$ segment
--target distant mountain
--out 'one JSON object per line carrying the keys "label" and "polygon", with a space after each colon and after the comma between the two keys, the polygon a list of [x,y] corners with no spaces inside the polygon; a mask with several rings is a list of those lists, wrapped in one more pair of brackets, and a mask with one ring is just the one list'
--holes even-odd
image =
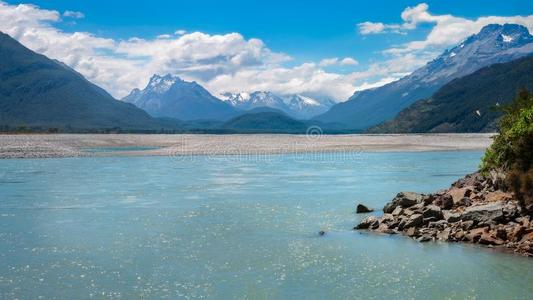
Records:
{"label": "distant mountain", "polygon": [[452,81],[441,88],[429,99],[416,102],[399,113],[393,120],[369,129],[373,133],[410,133],[433,132],[490,132],[496,130],[496,121],[502,114],[493,108],[499,105],[507,103],[513,100],[518,89],[523,88],[533,91],[533,56],[528,56],[511,62],[493,65],[477,71],[472,74]]}
{"label": "distant mountain", "polygon": [[61,128],[70,127],[79,129],[120,127],[124,129],[155,129],[159,127],[158,121],[152,118],[145,112],[131,104],[121,102],[116,100],[104,90],[88,81],[81,75],[64,64],[31,51],[6,34],[0,33],[0,125],[38,127],[56,127]]}
{"label": "distant mountain", "polygon": [[227,120],[237,115],[238,110],[210,94],[207,90],[197,83],[185,81],[176,76],[168,75],[163,76],[153,75],[148,84],[144,90],[134,89],[129,95],[121,100],[131,103],[144,110],[154,117],[168,117],[186,121],[191,120]]}
{"label": "distant mountain", "polygon": [[232,119],[222,125],[223,129],[233,130],[237,132],[252,133],[261,133],[265,132],[272,133],[305,133],[308,127],[306,123],[302,121],[295,120],[284,114],[273,112],[261,112],[257,113],[247,113]]}
{"label": "distant mountain", "polygon": [[348,129],[365,129],[392,118],[403,109],[416,101],[430,96],[441,87],[452,80],[472,73],[481,68],[497,63],[507,62],[524,56],[533,52],[533,37],[524,26],[512,24],[503,25],[487,25],[477,34],[470,37],[458,46],[446,51],[436,59],[409,75],[399,80],[377,88],[356,92],[348,101],[335,105],[326,113],[316,117],[317,121],[343,123]]}
{"label": "distant mountain", "polygon": [[267,107],[276,109],[284,112],[290,116],[297,119],[308,119],[319,114],[326,112],[330,107],[334,105],[334,102],[328,100],[326,101],[321,101],[301,95],[292,95],[282,96],[266,91],[258,91],[251,93],[222,93],[222,100],[241,110],[246,111],[260,107]]}

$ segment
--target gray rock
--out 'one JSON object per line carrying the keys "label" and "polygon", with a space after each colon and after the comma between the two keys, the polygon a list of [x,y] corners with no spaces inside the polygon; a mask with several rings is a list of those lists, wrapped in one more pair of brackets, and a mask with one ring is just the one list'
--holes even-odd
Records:
{"label": "gray rock", "polygon": [[472,229],[474,225],[474,221],[470,220],[468,221],[463,221],[461,225],[461,228],[464,230],[468,230]]}
{"label": "gray rock", "polygon": [[423,212],[423,217],[426,218],[435,218],[436,220],[440,220],[444,218],[441,208],[435,205],[428,205]]}
{"label": "gray rock", "polygon": [[357,225],[354,229],[358,230],[361,229],[367,229],[372,228],[370,229],[375,229],[379,227],[379,220],[374,216],[370,216],[364,219],[363,219],[361,223]]}
{"label": "gray rock", "polygon": [[356,213],[366,213],[373,212],[374,210],[362,204],[358,204],[356,208]]}
{"label": "gray rock", "polygon": [[403,212],[403,208],[401,206],[397,206],[392,212],[393,217],[394,216],[398,216],[402,214]]}
{"label": "gray rock", "polygon": [[397,195],[392,201],[386,204],[383,210],[386,213],[392,213],[396,207],[400,206],[404,208],[407,208],[412,206],[423,201],[424,195],[412,192],[401,192],[397,194]]}
{"label": "gray rock", "polygon": [[448,224],[446,220],[438,220],[440,221],[429,222],[428,227],[431,228],[435,228],[439,230],[443,230],[447,225]]}
{"label": "gray rock", "polygon": [[413,214],[407,221],[405,224],[404,228],[415,227],[417,227],[423,224],[423,218],[422,214]]}
{"label": "gray rock", "polygon": [[433,240],[433,237],[427,234],[424,234],[420,236],[417,240],[417,241],[422,242],[428,242]]}
{"label": "gray rock", "polygon": [[459,213],[454,213],[447,211],[445,211],[443,212],[444,218],[448,223],[453,223],[457,222],[461,220],[461,214]]}
{"label": "gray rock", "polygon": [[466,221],[470,220],[476,223],[487,223],[496,222],[496,223],[502,219],[504,215],[503,212],[504,205],[500,202],[501,203],[493,203],[482,205],[477,206],[473,206],[466,208],[464,212],[461,215],[461,220]]}

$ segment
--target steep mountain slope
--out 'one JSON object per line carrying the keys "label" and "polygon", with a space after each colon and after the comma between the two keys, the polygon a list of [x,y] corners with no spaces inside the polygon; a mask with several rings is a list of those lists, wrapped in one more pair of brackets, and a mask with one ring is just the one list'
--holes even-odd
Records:
{"label": "steep mountain slope", "polygon": [[402,111],[392,120],[370,129],[369,132],[378,133],[409,133],[432,132],[481,132],[494,131],[496,122],[501,113],[493,109],[498,105],[512,101],[518,89],[523,88],[533,90],[533,56],[528,56],[511,62],[493,65],[477,71],[472,74],[452,81],[441,88],[430,99],[418,101]]}
{"label": "steep mountain slope", "polygon": [[300,119],[309,119],[313,117],[323,113],[329,110],[336,103],[330,100],[322,100],[322,101],[301,95],[290,95],[284,97],[285,102],[289,109],[289,114],[294,117]]}
{"label": "steep mountain slope", "polygon": [[83,76],[61,63],[47,58],[28,49],[6,34],[0,33],[0,125],[18,126],[67,127],[82,129],[120,127],[124,129],[154,129],[159,127],[158,122],[152,118],[145,112],[132,105],[118,101],[102,89],[86,80]]}
{"label": "steep mountain slope", "polygon": [[283,111],[291,117],[299,119],[308,119],[319,114],[326,112],[330,107],[334,105],[334,102],[330,101],[321,101],[301,95],[292,95],[280,96],[268,91],[258,91],[251,93],[222,93],[222,100],[237,108],[245,111],[260,107],[268,107]]}
{"label": "steep mountain slope", "polygon": [[403,109],[418,100],[429,97],[442,86],[452,80],[469,74],[483,67],[498,63],[506,62],[516,59],[533,52],[533,37],[524,26],[510,24],[503,25],[487,25],[477,34],[470,37],[459,45],[445,52],[437,58],[408,76],[381,87],[357,92],[346,102],[337,104],[324,114],[315,119],[324,122],[337,122],[344,123],[348,128],[357,129],[364,129],[390,119]]}
{"label": "steep mountain slope", "polygon": [[144,110],[154,117],[169,117],[187,121],[190,120],[226,120],[238,114],[238,111],[230,105],[213,96],[205,89],[195,82],[187,82],[175,76],[169,75],[164,76],[154,75],[144,90],[135,89],[122,100],[131,103]]}

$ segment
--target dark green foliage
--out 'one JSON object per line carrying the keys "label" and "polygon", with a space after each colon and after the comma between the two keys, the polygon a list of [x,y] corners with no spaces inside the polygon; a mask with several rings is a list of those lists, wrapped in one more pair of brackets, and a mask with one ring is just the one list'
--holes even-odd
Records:
{"label": "dark green foliage", "polygon": [[235,130],[239,132],[271,132],[294,133],[305,133],[308,126],[304,122],[295,120],[287,116],[287,115],[274,112],[262,112],[258,113],[250,113],[242,115],[232,119],[224,124],[222,127],[226,129]]}
{"label": "dark green foliage", "polygon": [[156,129],[161,126],[145,112],[131,104],[118,101],[102,89],[86,80],[83,76],[61,63],[47,58],[28,49],[7,35],[0,33],[0,124],[16,128],[20,126],[34,127],[53,128],[71,128],[86,129],[120,127],[124,129]]}
{"label": "dark green foliage", "polygon": [[376,133],[412,133],[435,132],[491,132],[496,130],[497,119],[502,115],[501,111],[493,109],[499,105],[507,103],[512,99],[519,88],[525,88],[533,90],[533,57],[530,56],[506,63],[493,65],[482,69],[472,74],[455,80],[445,85],[434,94],[430,99],[418,101],[398,114],[396,118],[370,129],[369,132]]}
{"label": "dark green foliage", "polygon": [[525,90],[521,90],[518,94],[515,100],[509,104],[502,107],[503,116],[499,122],[499,132],[490,148],[487,150],[483,159],[481,168],[483,172],[488,172],[492,170],[499,170],[507,173],[507,184],[512,190],[523,207],[529,207],[533,205],[533,95]]}

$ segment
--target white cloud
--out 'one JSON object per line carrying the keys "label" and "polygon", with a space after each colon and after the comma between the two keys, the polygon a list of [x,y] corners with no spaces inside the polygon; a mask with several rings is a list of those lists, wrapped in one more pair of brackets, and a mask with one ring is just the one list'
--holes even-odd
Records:
{"label": "white cloud", "polygon": [[425,2],[412,7],[408,7],[401,13],[401,17],[404,23],[400,24],[389,24],[366,22],[358,24],[361,34],[365,35],[389,32],[390,33],[405,33],[406,31],[416,29],[419,24],[434,24],[433,28],[424,40],[413,41],[384,51],[387,54],[400,55],[413,52],[430,51],[437,53],[448,47],[459,43],[469,36],[479,32],[482,27],[491,24],[498,24],[513,23],[523,25],[533,32],[533,15],[525,16],[514,16],[504,17],[494,16],[480,17],[476,19],[468,19],[447,14],[443,15],[434,15],[429,12],[429,7]]}
{"label": "white cloud", "polygon": [[358,65],[358,61],[350,57],[346,57],[342,59],[336,58],[326,58],[320,61],[319,64],[320,67],[325,67],[337,65],[346,66],[353,66]]}
{"label": "white cloud", "polygon": [[350,57],[346,57],[340,61],[340,64],[344,66],[350,66],[348,65],[354,66],[359,64],[358,61]]}
{"label": "white cloud", "polygon": [[384,23],[378,22],[367,22],[369,21],[357,24],[360,34],[364,35],[384,33],[387,28]]}
{"label": "white cloud", "polygon": [[62,14],[56,11],[43,9],[29,4],[11,5],[0,0],[0,30],[10,35],[32,50],[64,62],[94,82],[120,98],[136,87],[143,89],[151,75],[169,73],[178,75],[187,80],[196,80],[215,95],[225,91],[241,91],[270,90],[281,94],[302,93],[316,97],[326,97],[341,101],[347,99],[356,90],[384,84],[404,76],[434,57],[437,53],[432,45],[447,45],[480,29],[483,24],[515,21],[529,24],[531,30],[531,17],[486,17],[475,20],[469,20],[448,15],[438,16],[429,14],[427,4],[405,9],[402,14],[403,24],[367,23],[359,29],[368,34],[382,32],[399,32],[413,29],[419,24],[426,22],[435,23],[435,27],[424,41],[416,41],[390,49],[386,52],[389,56],[378,62],[370,64],[365,70],[343,74],[323,70],[329,66],[354,66],[359,63],[353,58],[327,58],[317,63],[304,63],[291,67],[286,66],[291,56],[269,49],[262,40],[252,38],[248,39],[237,33],[211,35],[206,33],[177,30],[174,35],[163,34],[151,40],[133,37],[122,40],[104,38],[88,32],[67,32],[59,29]]}
{"label": "white cloud", "polygon": [[63,14],[64,17],[68,17],[77,19],[81,19],[85,17],[85,16],[82,12],[66,10]]}
{"label": "white cloud", "polygon": [[322,60],[321,60],[319,64],[321,67],[325,67],[335,65],[339,62],[339,59],[337,58],[327,58]]}

